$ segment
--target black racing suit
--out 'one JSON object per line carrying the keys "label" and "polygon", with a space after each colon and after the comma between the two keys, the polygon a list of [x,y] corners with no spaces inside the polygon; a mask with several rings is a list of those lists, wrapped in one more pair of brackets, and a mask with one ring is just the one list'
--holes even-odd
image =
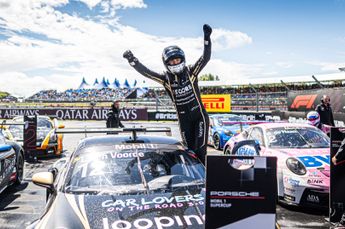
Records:
{"label": "black racing suit", "polygon": [[335,126],[334,121],[332,107],[331,109],[330,105],[326,105],[323,103],[321,103],[317,105],[315,109],[319,114],[320,116],[320,121],[323,125],[324,124],[332,126]]}
{"label": "black racing suit", "polygon": [[132,66],[141,74],[163,85],[169,96],[172,100],[176,108],[182,139],[189,149],[194,151],[202,162],[205,163],[205,158],[207,147],[208,138],[209,118],[201,100],[198,84],[198,75],[210,59],[211,53],[211,42],[210,39],[204,41],[204,53],[194,65],[185,67],[182,73],[176,75],[167,71],[162,74],[157,73],[147,68],[135,58],[130,64]]}
{"label": "black racing suit", "polygon": [[106,127],[109,128],[119,128],[119,127],[123,128],[124,126],[121,122],[119,115],[119,109],[116,108],[112,106],[112,108],[110,112],[107,115]]}

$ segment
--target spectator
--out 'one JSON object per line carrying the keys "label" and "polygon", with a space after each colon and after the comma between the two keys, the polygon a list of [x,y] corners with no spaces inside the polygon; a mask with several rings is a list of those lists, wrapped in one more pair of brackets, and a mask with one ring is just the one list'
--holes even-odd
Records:
{"label": "spectator", "polygon": [[120,128],[118,127],[124,128],[124,126],[121,122],[120,117],[119,119],[120,103],[117,99],[111,106],[111,110],[108,114],[107,116],[106,127],[109,128]]}

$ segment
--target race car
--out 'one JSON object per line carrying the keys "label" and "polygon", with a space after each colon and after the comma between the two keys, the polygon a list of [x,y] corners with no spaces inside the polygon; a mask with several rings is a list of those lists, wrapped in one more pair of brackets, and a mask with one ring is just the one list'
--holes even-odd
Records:
{"label": "race car", "polygon": [[[56,118],[52,118],[48,116],[37,116],[37,128],[36,139],[37,151],[35,152],[35,156],[61,155],[63,151],[63,135],[55,133],[57,129],[65,128],[63,124],[59,124],[58,120]],[[10,133],[10,138],[14,140],[23,143],[23,125],[10,125],[8,129]],[[18,116],[13,118],[12,122],[16,123],[23,122],[23,116]]]}
{"label": "race car", "polygon": [[[317,128],[307,124],[285,123],[267,123],[252,126],[227,142],[224,148],[224,154],[230,154],[235,145],[244,140],[256,140],[260,145],[260,155],[265,156],[273,156],[277,157],[277,171],[278,195],[281,202],[292,205],[301,205],[315,207],[327,207],[329,200],[330,168],[330,141],[327,135]],[[253,156],[250,152],[256,151],[243,150],[237,155],[246,155]]]}
{"label": "race car", "polygon": [[27,228],[163,228],[167,227],[204,228],[205,200],[205,169],[194,153],[183,146],[181,142],[172,137],[137,134],[137,131],[149,133],[149,128],[126,128],[121,132],[132,131],[132,135],[127,136],[122,134],[91,137],[81,140],[69,158],[63,158],[56,162],[48,172],[35,173],[31,180],[36,184],[47,188],[49,192],[47,204],[42,216]]}
{"label": "race car", "polygon": [[240,116],[232,114],[216,114],[214,115],[210,115],[209,117],[210,121],[209,130],[209,138],[208,136],[209,141],[208,144],[213,145],[215,149],[219,149],[218,150],[222,149],[226,142],[233,136],[239,133],[243,130],[249,127],[247,120],[242,119]]}
{"label": "race car", "polygon": [[24,152],[21,146],[15,142],[7,140],[3,134],[3,130],[4,129],[0,128],[0,194],[4,190],[11,185],[20,185],[23,179],[24,169]]}

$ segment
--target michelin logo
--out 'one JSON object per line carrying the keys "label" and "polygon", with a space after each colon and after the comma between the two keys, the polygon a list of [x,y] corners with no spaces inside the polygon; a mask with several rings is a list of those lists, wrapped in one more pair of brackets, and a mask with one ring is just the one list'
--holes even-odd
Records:
{"label": "michelin logo", "polygon": [[157,120],[176,120],[177,118],[177,117],[176,113],[156,113],[155,118]]}

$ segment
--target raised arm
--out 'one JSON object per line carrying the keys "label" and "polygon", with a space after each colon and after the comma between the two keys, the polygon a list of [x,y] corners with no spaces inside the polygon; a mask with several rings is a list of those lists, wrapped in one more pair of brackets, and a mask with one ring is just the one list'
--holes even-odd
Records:
{"label": "raised arm", "polygon": [[212,32],[212,28],[208,25],[206,23],[203,27],[204,35],[204,49],[203,54],[198,60],[191,68],[191,71],[194,76],[197,76],[206,65],[210,59],[211,55],[211,41],[210,36]]}
{"label": "raised arm", "polygon": [[165,76],[166,75],[157,73],[149,69],[139,62],[138,60],[133,54],[130,50],[128,50],[124,52],[123,57],[128,60],[129,64],[138,72],[144,76],[149,78],[163,85],[165,81]]}

